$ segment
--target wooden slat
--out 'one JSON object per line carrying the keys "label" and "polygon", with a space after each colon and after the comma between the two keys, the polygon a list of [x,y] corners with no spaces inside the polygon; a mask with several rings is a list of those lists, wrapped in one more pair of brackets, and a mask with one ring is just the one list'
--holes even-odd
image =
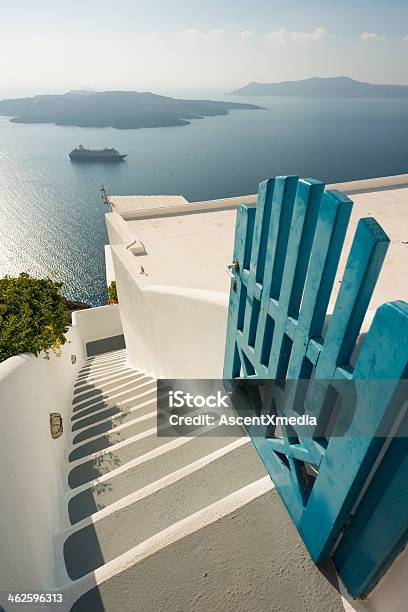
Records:
{"label": "wooden slat", "polygon": [[245,310],[246,294],[246,286],[243,282],[243,278],[244,268],[248,269],[252,245],[252,241],[255,217],[255,210],[254,206],[246,205],[241,205],[237,211],[233,260],[239,261],[239,272],[236,276],[237,286],[235,292],[231,286],[230,292],[225,353],[224,370],[223,377],[227,380],[239,376],[240,372],[240,362],[236,340],[239,319],[242,318],[242,324]]}
{"label": "wooden slat", "polygon": [[315,234],[320,204],[325,185],[317,181],[306,180],[299,180],[291,225],[289,239],[287,247],[287,254],[283,271],[281,288],[275,316],[275,329],[270,354],[269,376],[273,378],[279,377],[279,366],[282,347],[286,335],[289,313],[297,317],[304,286],[310,254]]}
{"label": "wooden slat", "polygon": [[[295,328],[292,341],[283,334],[281,346],[277,343],[276,353],[268,373],[271,378],[303,379],[310,378],[313,365],[305,358],[310,339],[315,336],[320,336],[324,323],[328,304],[347,228],[353,202],[338,192],[325,192],[322,198],[317,222],[311,247],[310,259],[305,280],[298,322]],[[282,400],[281,411],[289,416],[303,411],[305,398],[305,386],[302,383],[288,386]],[[320,462],[323,453],[319,445],[310,438],[311,431],[309,426],[306,433],[306,446],[316,464]],[[297,296],[302,292],[297,288]],[[301,428],[299,433],[304,433]]]}
{"label": "wooden slat", "polygon": [[[406,547],[408,536],[408,514],[404,509],[408,508],[408,437],[396,437],[392,442],[353,520],[334,557],[335,566],[352,597],[366,597],[379,580],[385,573],[394,559]],[[345,546],[348,554],[344,555]]]}
{"label": "wooden slat", "polygon": [[[354,375],[356,400],[353,417],[346,435],[331,438],[325,455],[321,463],[319,473],[298,527],[312,558],[317,562],[327,557],[351,511],[353,504],[365,482],[384,443],[384,438],[380,436],[385,424],[394,422],[397,417],[395,404],[391,402],[393,394],[406,370],[408,354],[408,304],[401,302],[392,302],[381,306],[377,311],[356,364]],[[383,379],[388,382],[382,386],[382,393],[378,392],[378,381]],[[320,527],[316,531],[316,523]]]}
{"label": "wooden slat", "polygon": [[316,378],[326,379],[333,378],[336,366],[349,363],[371,298],[390,242],[388,237],[376,221],[372,218],[364,218],[359,221],[332,316],[326,334],[322,351],[316,369]]}
{"label": "wooden slat", "polygon": [[250,329],[256,328],[258,321],[256,313],[253,307],[254,296],[256,296],[256,283],[262,287],[265,262],[273,197],[275,183],[275,179],[269,179],[260,183],[258,193],[251,253],[250,267],[247,284],[247,302],[248,306],[246,309],[243,334],[246,342],[251,344]]}
{"label": "wooden slat", "polygon": [[294,379],[303,377],[304,358],[308,343],[311,338],[321,335],[336,272],[352,208],[352,202],[345,196],[337,192],[327,191],[323,196],[312,249],[299,316],[286,376]]}
{"label": "wooden slat", "polygon": [[273,195],[272,206],[267,245],[267,258],[264,272],[263,285],[255,342],[255,352],[260,360],[263,353],[263,346],[267,324],[269,302],[272,290],[276,293],[281,279],[286,255],[293,209],[298,181],[298,177],[278,177],[275,182],[275,186]]}
{"label": "wooden slat", "polygon": [[324,431],[331,415],[322,413],[326,396],[337,367],[349,364],[357,339],[389,245],[389,239],[377,222],[372,218],[364,218],[359,221],[347,262],[340,289],[316,367],[314,379],[308,400],[307,411],[310,416],[315,416],[318,420],[317,429]]}
{"label": "wooden slat", "polygon": [[334,556],[334,565],[352,597],[366,597],[391,564],[396,554],[402,551],[408,540],[408,441],[406,430],[408,424],[406,421],[404,430],[393,439],[359,507]]}

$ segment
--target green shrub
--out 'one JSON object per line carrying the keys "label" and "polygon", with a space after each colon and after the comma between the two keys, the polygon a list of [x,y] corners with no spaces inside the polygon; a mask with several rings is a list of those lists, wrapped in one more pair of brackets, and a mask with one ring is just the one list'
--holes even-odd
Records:
{"label": "green shrub", "polygon": [[59,355],[59,349],[66,341],[65,334],[68,330],[64,321],[64,304],[61,290],[62,284],[54,281],[49,278],[34,278],[26,273],[22,273],[17,277],[6,276],[0,280],[0,362],[12,356],[25,352],[30,352],[37,356],[41,351],[45,351],[45,357],[49,358],[49,349]]}
{"label": "green shrub", "polygon": [[118,302],[117,290],[116,281],[112,280],[107,290],[108,290],[108,304],[117,304]]}

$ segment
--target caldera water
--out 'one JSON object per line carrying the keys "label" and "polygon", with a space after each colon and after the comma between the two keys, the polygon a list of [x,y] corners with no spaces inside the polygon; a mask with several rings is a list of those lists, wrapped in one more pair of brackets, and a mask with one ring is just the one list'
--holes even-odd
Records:
{"label": "caldera water", "polygon": [[[26,271],[35,275],[48,275],[63,282],[65,296],[95,305],[106,304],[106,286],[104,260],[104,246],[107,242],[104,214],[106,210],[100,191],[102,183],[109,194],[180,194],[193,201],[256,193],[260,180],[276,175],[291,174],[317,178],[326,182],[353,180],[408,172],[408,99],[337,99],[255,98],[232,99],[259,104],[266,109],[230,111],[229,115],[194,120],[190,126],[133,130],[118,130],[110,128],[85,128],[35,124],[30,125],[10,123],[9,117],[0,117],[0,276]],[[128,155],[124,163],[108,164],[70,162],[68,152],[80,143],[93,148],[111,146]]]}

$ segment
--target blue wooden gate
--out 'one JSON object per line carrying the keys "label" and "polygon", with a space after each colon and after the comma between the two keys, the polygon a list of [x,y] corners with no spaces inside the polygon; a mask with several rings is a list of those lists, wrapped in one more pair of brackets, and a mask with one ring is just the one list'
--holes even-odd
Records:
{"label": "blue wooden gate", "polygon": [[[408,305],[403,302],[386,303],[378,309],[362,345],[357,346],[360,331],[389,243],[388,237],[374,218],[363,218],[358,223],[342,280],[338,289],[334,307],[328,311],[337,269],[353,203],[339,191],[326,191],[322,182],[290,176],[270,179],[260,184],[256,206],[241,205],[237,212],[232,271],[224,370],[225,383],[232,393],[236,408],[283,415],[307,414],[316,418],[317,425],[307,428],[288,426],[249,433],[312,557],[317,563],[332,557],[349,591],[355,596],[366,595],[405,543],[408,526],[407,451],[403,414],[406,388],[400,381],[407,378],[408,344]],[[398,526],[391,532],[383,518],[391,501],[397,498],[406,505],[400,508]],[[374,541],[368,554],[367,539],[381,527],[384,537],[377,551]],[[334,434],[336,423],[347,412],[346,432]],[[399,421],[399,427],[391,443],[387,433]],[[391,480],[395,489],[394,494],[387,488]]]}

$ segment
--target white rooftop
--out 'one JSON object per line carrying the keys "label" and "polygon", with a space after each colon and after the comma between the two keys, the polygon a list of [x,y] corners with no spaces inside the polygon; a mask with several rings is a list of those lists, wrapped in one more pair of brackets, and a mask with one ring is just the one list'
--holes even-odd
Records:
{"label": "white rooftop", "polygon": [[[111,196],[113,215],[120,215],[124,233],[124,242],[134,241],[143,243],[144,251],[133,258],[132,266],[139,273],[138,281],[142,288],[155,285],[213,291],[228,296],[229,278],[225,271],[225,265],[231,262],[232,257],[236,211],[237,206],[244,202],[252,203],[257,201],[255,194],[236,198],[190,203],[181,196]],[[386,301],[401,299],[408,301],[408,285],[406,273],[408,250],[408,174],[392,177],[332,185],[327,188],[336,188],[348,194],[354,202],[353,209],[335,285],[338,289],[358,220],[363,217],[375,217],[388,235],[391,241],[384,265],[371,305],[371,310]],[[140,265],[145,271],[140,275]]]}

